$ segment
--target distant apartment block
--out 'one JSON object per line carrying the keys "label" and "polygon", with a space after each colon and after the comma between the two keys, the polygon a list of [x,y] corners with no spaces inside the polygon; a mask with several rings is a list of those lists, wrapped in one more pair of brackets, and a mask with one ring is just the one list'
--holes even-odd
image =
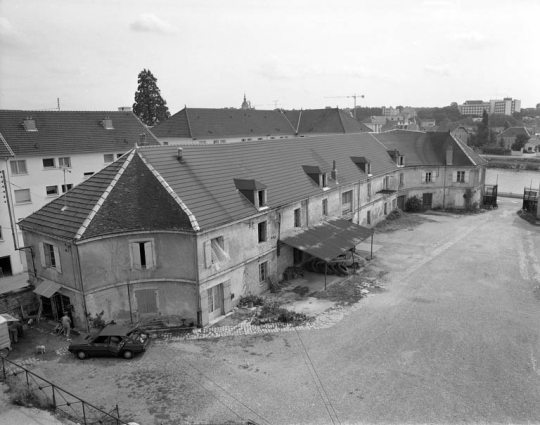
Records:
{"label": "distant apartment block", "polygon": [[486,110],[488,114],[496,114],[511,115],[515,112],[520,112],[521,106],[521,102],[522,101],[508,97],[501,100],[499,99],[493,99],[488,102],[485,102],[481,100],[471,100],[465,101],[462,105],[458,105],[458,108],[461,114],[466,115],[482,115],[484,110]]}

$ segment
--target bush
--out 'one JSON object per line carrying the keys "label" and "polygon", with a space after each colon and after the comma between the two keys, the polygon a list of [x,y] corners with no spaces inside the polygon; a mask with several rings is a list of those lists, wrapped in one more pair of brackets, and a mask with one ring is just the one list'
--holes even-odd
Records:
{"label": "bush", "polygon": [[87,318],[89,323],[91,327],[98,330],[102,330],[106,325],[106,323],[103,319],[104,313],[104,311],[103,311],[98,314],[99,313],[96,313],[94,318],[90,313],[87,314]]}
{"label": "bush", "polygon": [[498,147],[494,146],[496,147],[483,147],[482,150],[483,154],[502,155],[510,155],[510,149],[506,149],[505,147]]}
{"label": "bush", "polygon": [[396,208],[387,215],[386,219],[389,220],[395,220],[399,218],[403,215],[403,212],[398,208]]}
{"label": "bush", "polygon": [[51,407],[46,400],[39,397],[37,393],[30,388],[24,378],[20,378],[16,376],[12,376],[7,378],[5,382],[9,389],[10,399],[12,403],[21,406],[42,408],[46,409]]}
{"label": "bush", "polygon": [[423,201],[418,196],[414,196],[408,198],[405,205],[406,211],[411,212],[417,212],[422,211],[424,210]]}
{"label": "bush", "polygon": [[265,302],[255,318],[253,319],[252,324],[259,324],[280,322],[283,323],[290,323],[296,325],[301,324],[309,319],[305,314],[287,310],[287,309],[281,307],[279,302],[274,301]]}
{"label": "bush", "polygon": [[241,296],[238,305],[241,307],[258,306],[262,306],[264,303],[264,298],[261,297],[256,295],[250,294],[249,294],[245,296]]}

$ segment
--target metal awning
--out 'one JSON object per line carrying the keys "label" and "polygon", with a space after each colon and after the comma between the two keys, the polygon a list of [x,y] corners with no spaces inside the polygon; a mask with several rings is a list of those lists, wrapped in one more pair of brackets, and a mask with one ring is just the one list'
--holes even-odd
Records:
{"label": "metal awning", "polygon": [[330,261],[343,254],[364,240],[372,236],[372,230],[344,219],[336,219],[316,226],[310,227],[306,230],[294,236],[288,237],[281,240],[283,243],[296,248],[325,261]]}
{"label": "metal awning", "polygon": [[37,294],[47,298],[51,298],[61,287],[61,285],[51,281],[45,280],[43,280],[37,287],[33,292]]}

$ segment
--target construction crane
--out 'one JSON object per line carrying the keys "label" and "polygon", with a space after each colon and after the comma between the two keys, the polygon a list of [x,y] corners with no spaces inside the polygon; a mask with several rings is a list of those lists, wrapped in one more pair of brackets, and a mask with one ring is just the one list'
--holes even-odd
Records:
{"label": "construction crane", "polygon": [[362,98],[366,97],[364,95],[360,95],[354,94],[353,95],[347,96],[343,96],[327,97],[324,98],[353,98],[354,100],[354,106],[353,113],[355,120],[356,118],[356,107],[357,103],[356,101],[357,97]]}
{"label": "construction crane", "polygon": [[263,106],[274,105],[274,109],[277,109],[277,105],[279,101],[280,100],[274,100],[273,102],[275,103],[271,104],[273,103],[263,104],[252,105],[253,109],[254,108],[258,106]]}

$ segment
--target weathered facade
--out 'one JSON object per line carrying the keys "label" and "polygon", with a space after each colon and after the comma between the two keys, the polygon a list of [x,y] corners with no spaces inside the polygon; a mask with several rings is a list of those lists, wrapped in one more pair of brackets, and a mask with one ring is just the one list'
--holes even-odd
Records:
{"label": "weathered facade", "polygon": [[315,137],[292,141],[284,140],[210,146],[148,147],[135,149],[72,190],[66,206],[65,199],[57,199],[22,221],[25,244],[35,247],[35,273],[38,286],[52,282],[58,286],[57,292],[69,298],[77,322],[81,323],[103,311],[105,320],[122,320],[135,322],[146,317],[158,317],[171,323],[197,323],[203,326],[218,320],[231,310],[242,295],[259,293],[267,289],[270,276],[278,279],[288,266],[305,261],[310,257],[281,241],[337,218],[351,220],[351,226],[371,226],[385,217],[396,203],[396,160],[371,134]]}

